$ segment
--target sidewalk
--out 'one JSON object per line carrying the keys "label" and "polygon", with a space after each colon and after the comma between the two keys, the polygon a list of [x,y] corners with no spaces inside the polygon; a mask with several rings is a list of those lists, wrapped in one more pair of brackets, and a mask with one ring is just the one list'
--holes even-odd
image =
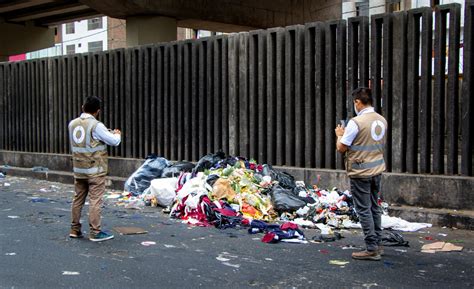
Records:
{"label": "sidewalk", "polygon": [[[435,227],[419,232],[402,234],[410,243],[410,247],[386,247],[386,256],[378,262],[352,260],[350,256],[354,249],[363,246],[362,232],[358,230],[343,231],[344,238],[336,242],[320,244],[265,244],[260,241],[261,235],[250,235],[244,230],[190,227],[176,220],[171,219],[158,208],[148,207],[141,211],[129,210],[116,206],[109,199],[103,211],[103,226],[117,236],[114,240],[98,244],[86,240],[72,240],[67,237],[70,219],[70,204],[74,186],[32,179],[7,176],[0,184],[0,288],[170,288],[202,287],[207,288],[322,288],[426,288],[436,286],[440,288],[472,288],[474,284],[471,277],[473,273],[474,232]],[[464,248],[462,252],[454,252],[429,254],[420,252],[421,246],[436,240],[449,241]],[[111,229],[118,226],[134,226],[146,229],[149,234],[122,236]],[[317,234],[317,230],[305,230],[308,239]],[[156,245],[142,246],[142,241],[153,241]],[[82,228],[87,231],[87,224]]]}

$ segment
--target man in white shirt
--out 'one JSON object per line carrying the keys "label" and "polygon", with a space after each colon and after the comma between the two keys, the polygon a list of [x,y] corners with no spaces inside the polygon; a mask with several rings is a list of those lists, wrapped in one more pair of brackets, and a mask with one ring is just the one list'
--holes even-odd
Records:
{"label": "man in white shirt", "polygon": [[73,162],[73,168],[75,180],[75,194],[72,206],[72,218],[70,236],[72,238],[79,238],[83,237],[81,229],[80,217],[87,195],[90,199],[89,214],[90,240],[96,242],[109,240],[115,237],[101,230],[101,214],[102,198],[105,191],[105,182],[108,171],[107,145],[114,146],[118,146],[121,141],[121,134],[120,130],[116,129],[112,132],[107,129],[103,123],[97,120],[100,110],[102,102],[100,98],[92,96],[86,99],[82,107],[83,112],[80,116],[69,123],[69,132]]}
{"label": "man in white shirt", "polygon": [[378,196],[380,189],[381,173],[385,171],[384,152],[384,148],[386,140],[387,123],[384,117],[377,113],[372,106],[372,98],[370,88],[361,87],[353,91],[354,110],[358,115],[351,119],[344,129],[340,124],[336,127],[335,131],[337,138],[336,150],[345,154],[346,171],[350,179],[351,190],[354,200],[354,204],[365,236],[366,250],[359,252],[353,252],[352,257],[359,260],[380,260],[383,253],[383,248],[381,245],[381,209],[378,203]]}

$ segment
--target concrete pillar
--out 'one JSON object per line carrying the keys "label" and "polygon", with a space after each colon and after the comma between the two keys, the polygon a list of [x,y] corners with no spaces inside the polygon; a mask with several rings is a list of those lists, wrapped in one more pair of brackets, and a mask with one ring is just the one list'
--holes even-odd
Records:
{"label": "concrete pillar", "polygon": [[22,25],[7,23],[0,23],[0,61],[7,61],[9,56],[24,53],[54,46],[54,29],[50,29],[42,27],[38,27],[30,25]]}
{"label": "concrete pillar", "polygon": [[139,16],[135,17],[127,17],[126,36],[127,47],[162,42],[168,42],[177,40],[177,20],[173,18],[158,16]]}

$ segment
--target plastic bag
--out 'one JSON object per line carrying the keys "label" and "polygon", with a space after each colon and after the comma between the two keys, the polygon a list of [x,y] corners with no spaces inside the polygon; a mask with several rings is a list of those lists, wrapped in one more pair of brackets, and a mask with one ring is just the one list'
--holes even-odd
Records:
{"label": "plastic bag", "polygon": [[293,195],[292,191],[284,188],[278,185],[272,189],[270,193],[273,204],[274,209],[278,212],[293,212],[306,205],[306,202],[302,200],[297,196]]}
{"label": "plastic bag", "polygon": [[274,180],[278,181],[279,185],[284,188],[286,189],[293,190],[296,186],[296,184],[293,176],[285,172],[283,172],[273,169],[271,165],[267,164],[263,166],[262,175],[267,176],[269,176]]}
{"label": "plastic bag", "polygon": [[218,152],[214,154],[210,154],[206,155],[199,160],[195,167],[192,173],[203,172],[206,170],[211,168],[226,157],[225,153],[221,151]]}
{"label": "plastic bag", "polygon": [[129,177],[124,186],[124,190],[129,192],[136,196],[144,192],[150,185],[151,180],[158,178],[162,175],[163,169],[169,166],[169,162],[165,158],[153,156],[149,156],[145,161],[140,168],[139,168]]}
{"label": "plastic bag", "polygon": [[178,178],[165,178],[161,179],[155,179],[151,181],[150,190],[151,194],[155,196],[158,204],[164,207],[170,206],[176,198],[176,193],[175,191],[177,187]]}
{"label": "plastic bag", "polygon": [[183,172],[192,172],[195,166],[194,164],[189,162],[183,161],[179,162],[177,162],[168,167],[164,168],[162,174],[161,173],[161,178],[168,178],[177,177]]}

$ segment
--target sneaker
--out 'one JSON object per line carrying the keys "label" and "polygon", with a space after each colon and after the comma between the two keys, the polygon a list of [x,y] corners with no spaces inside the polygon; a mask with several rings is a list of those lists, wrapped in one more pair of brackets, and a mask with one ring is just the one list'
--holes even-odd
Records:
{"label": "sneaker", "polygon": [[71,238],[83,238],[83,235],[81,231],[79,230],[80,231],[72,229],[71,230],[69,236]]}
{"label": "sneaker", "polygon": [[352,257],[353,259],[362,260],[372,260],[376,261],[381,260],[381,257],[378,251],[368,251],[364,250],[366,251],[356,252],[352,253]]}
{"label": "sneaker", "polygon": [[89,240],[95,242],[99,242],[109,240],[114,238],[114,235],[109,234],[102,231],[96,234],[91,234],[89,238]]}

